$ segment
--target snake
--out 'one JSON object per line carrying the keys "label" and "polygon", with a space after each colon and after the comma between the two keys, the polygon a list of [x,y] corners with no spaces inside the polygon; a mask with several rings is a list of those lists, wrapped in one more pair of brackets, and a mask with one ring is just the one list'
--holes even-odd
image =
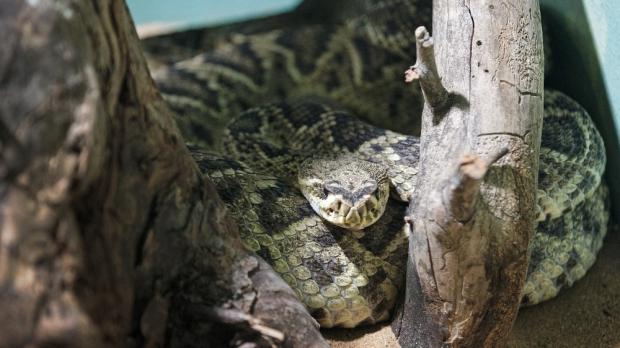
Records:
{"label": "snake", "polygon": [[[428,1],[370,0],[364,12],[326,26],[311,25],[232,35],[205,52],[170,65],[153,74],[163,96],[175,112],[177,122],[200,169],[213,183],[237,224],[245,247],[263,258],[288,283],[323,328],[367,325],[388,320],[403,289],[409,237],[403,221],[407,203],[414,194],[419,156],[419,116],[423,103],[421,91],[402,88],[402,70],[416,56],[412,25],[430,24],[431,7]],[[538,176],[536,230],[529,248],[530,257],[527,279],[522,292],[522,306],[533,305],[552,298],[584,276],[593,263],[606,235],[609,216],[608,190],[601,178],[606,161],[603,141],[586,110],[564,93],[546,88]]]}

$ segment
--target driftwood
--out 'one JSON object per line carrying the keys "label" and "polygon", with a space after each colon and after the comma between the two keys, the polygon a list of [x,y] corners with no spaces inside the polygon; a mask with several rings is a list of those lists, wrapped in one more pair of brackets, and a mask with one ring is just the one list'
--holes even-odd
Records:
{"label": "driftwood", "polygon": [[434,0],[433,39],[424,27],[415,31],[418,47],[416,64],[406,73],[407,81],[419,80],[425,99],[422,124],[420,169],[415,193],[406,218],[411,230],[405,303],[393,324],[402,347],[423,346],[487,347],[500,345],[506,337],[517,314],[527,266],[527,247],[534,228],[534,210],[543,103],[543,65],[541,24],[538,0],[513,2],[495,1],[456,2],[449,0]]}
{"label": "driftwood", "polygon": [[201,176],[173,121],[172,114],[151,81],[133,24],[123,0],[83,0],[49,1],[4,0],[0,5],[0,36],[4,45],[0,52],[0,270],[0,346],[73,346],[77,347],[120,346],[219,346],[223,345],[264,346],[326,346],[315,323],[288,287],[265,263],[242,248],[237,231],[210,181]]}

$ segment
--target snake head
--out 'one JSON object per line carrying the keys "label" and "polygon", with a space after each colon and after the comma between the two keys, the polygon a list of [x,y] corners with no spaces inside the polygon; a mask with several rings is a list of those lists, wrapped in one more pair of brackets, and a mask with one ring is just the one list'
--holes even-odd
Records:
{"label": "snake head", "polygon": [[298,178],[300,189],[316,213],[325,220],[335,225],[352,230],[361,230],[375,223],[383,215],[389,196],[389,182],[386,169],[383,165],[356,158],[352,156],[341,156],[336,158],[314,157],[304,161],[300,167]]}

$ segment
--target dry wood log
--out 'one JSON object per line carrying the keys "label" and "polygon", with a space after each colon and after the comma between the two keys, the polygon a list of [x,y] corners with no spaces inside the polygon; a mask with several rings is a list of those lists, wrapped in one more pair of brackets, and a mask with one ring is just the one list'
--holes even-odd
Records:
{"label": "dry wood log", "polygon": [[534,226],[534,210],[543,103],[543,69],[542,34],[538,1],[465,1],[435,0],[433,6],[433,39],[424,27],[415,31],[418,49],[416,64],[406,73],[407,81],[419,80],[425,97],[422,125],[420,169],[417,180],[416,193],[410,205],[407,218],[412,234],[410,243],[405,303],[393,324],[402,346],[490,347],[500,345],[507,335],[517,314],[527,266],[527,250]]}
{"label": "dry wood log", "polygon": [[260,259],[242,249],[237,231],[210,181],[201,176],[175,125],[171,113],[152,82],[130,17],[123,0],[4,0],[0,4],[0,139],[0,346],[65,346],[69,347],[130,346],[291,346],[326,347],[310,314],[297,301],[291,289]]}

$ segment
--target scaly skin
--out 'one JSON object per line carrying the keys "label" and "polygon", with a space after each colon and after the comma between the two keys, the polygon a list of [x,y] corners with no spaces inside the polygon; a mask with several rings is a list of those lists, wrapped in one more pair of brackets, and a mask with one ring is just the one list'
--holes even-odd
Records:
{"label": "scaly skin", "polygon": [[[415,58],[413,26],[430,24],[430,5],[425,1],[378,0],[365,2],[365,13],[326,26],[297,26],[293,29],[281,28],[253,34],[232,35],[228,41],[190,60],[180,62],[162,71],[156,78],[166,98],[177,113],[180,128],[189,141],[202,147],[225,152],[229,158],[205,153],[200,147],[191,149],[204,172],[213,180],[239,226],[246,246],[266,259],[296,291],[324,327],[338,326],[351,327],[387,319],[403,282],[407,244],[402,228],[402,218],[405,205],[395,200],[380,201],[378,192],[364,191],[374,185],[370,180],[362,180],[349,187],[336,171],[314,172],[303,180],[325,196],[305,191],[308,202],[298,189],[298,166],[310,157],[322,154],[334,156],[351,154],[384,167],[394,197],[406,201],[413,194],[420,142],[414,135],[418,130],[418,115],[422,105],[421,93],[402,88],[402,72]],[[524,304],[533,304],[555,296],[562,287],[569,286],[592,265],[606,232],[608,218],[607,191],[600,178],[605,164],[603,144],[587,113],[576,103],[558,92],[546,91],[538,199],[539,208],[538,229],[531,246],[532,254],[527,283],[524,290]],[[375,223],[376,216],[362,217],[371,196],[386,210]],[[341,209],[345,200],[358,208],[357,216]],[[370,176],[378,190],[386,190],[381,179]],[[346,212],[347,221],[339,222],[349,230],[332,225]],[[353,118],[351,113],[380,127],[370,126]],[[330,207],[338,211],[335,218],[325,215]]]}

